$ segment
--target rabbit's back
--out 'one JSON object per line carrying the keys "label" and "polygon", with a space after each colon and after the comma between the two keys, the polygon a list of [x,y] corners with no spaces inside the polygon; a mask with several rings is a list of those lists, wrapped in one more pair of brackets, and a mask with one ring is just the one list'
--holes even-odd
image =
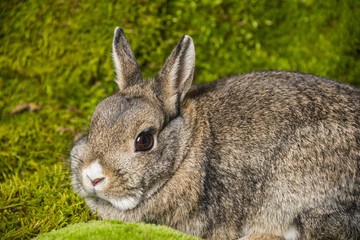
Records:
{"label": "rabbit's back", "polygon": [[237,120],[247,119],[250,124],[254,120],[262,121],[269,118],[276,122],[283,123],[288,126],[294,124],[299,125],[317,121],[327,120],[341,122],[355,122],[359,125],[358,119],[360,107],[360,91],[358,88],[321,77],[313,75],[294,72],[276,71],[259,71],[232,76],[202,85],[194,85],[192,91],[187,95],[191,98],[195,98],[199,101],[204,101],[197,106],[208,109],[216,115],[213,110],[225,111],[228,117],[223,120],[234,117]]}
{"label": "rabbit's back", "polygon": [[[197,114],[205,116],[202,147],[204,154],[210,159],[205,168],[205,174],[210,175],[204,183],[203,200],[211,205],[209,215],[213,214],[213,219],[222,219],[232,210],[236,216],[245,216],[234,222],[234,226],[243,226],[242,231],[249,233],[265,228],[269,232],[274,232],[281,237],[288,232],[299,237],[301,228],[316,226],[326,232],[326,236],[339,237],[337,230],[360,232],[360,143],[360,91],[354,87],[312,75],[291,72],[271,71],[263,71],[229,77],[206,85],[194,86],[188,97],[196,102]],[[302,237],[321,236],[321,231],[314,229]],[[223,196],[234,201],[222,202],[217,196]],[[322,225],[325,221],[323,216],[328,216],[331,224]],[[292,227],[297,230],[291,231]]]}
{"label": "rabbit's back", "polygon": [[[228,77],[208,84],[200,85],[194,85],[187,98],[195,100],[198,115],[204,115],[212,128],[212,135],[222,141],[238,139],[242,146],[251,149],[267,143],[270,139],[278,141],[281,136],[290,135],[301,130],[318,126],[327,126],[331,128],[336,125],[339,131],[347,129],[353,137],[360,129],[360,90],[352,86],[313,75],[293,72],[273,71],[262,71]],[[235,136],[230,133],[242,133]],[[222,142],[218,145],[228,145]]]}

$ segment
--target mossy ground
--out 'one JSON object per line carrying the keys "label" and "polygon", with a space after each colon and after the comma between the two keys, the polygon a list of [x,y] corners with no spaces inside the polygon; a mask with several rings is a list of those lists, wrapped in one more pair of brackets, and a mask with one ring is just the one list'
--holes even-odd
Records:
{"label": "mossy ground", "polygon": [[0,2],[0,203],[0,239],[27,239],[48,231],[61,228],[70,224],[92,220],[98,217],[91,215],[81,199],[72,192],[69,175],[68,152],[76,137],[85,133],[92,112],[99,101],[117,90],[114,78],[111,49],[113,31],[116,26],[123,27],[145,77],[153,77],[184,33],[193,36],[196,48],[196,83],[204,82],[228,75],[262,69],[274,69],[307,72],[331,78],[360,86],[360,2],[351,0],[338,1],[288,0],[275,1],[265,0],[211,0],[194,1],[184,0],[176,1],[154,0],[120,1],[33,0],[25,1],[10,0]]}

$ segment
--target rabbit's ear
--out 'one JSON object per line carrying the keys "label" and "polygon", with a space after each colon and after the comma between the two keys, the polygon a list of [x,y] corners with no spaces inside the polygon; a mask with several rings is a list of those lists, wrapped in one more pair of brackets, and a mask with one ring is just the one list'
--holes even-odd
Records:
{"label": "rabbit's ear", "polygon": [[195,49],[193,41],[190,36],[185,35],[180,41],[167,59],[165,63],[159,72],[155,79],[155,91],[158,96],[163,102],[167,111],[170,115],[169,118],[177,114],[179,110],[180,104],[183,99],[190,88],[191,87],[194,75],[195,59]]}
{"label": "rabbit's ear", "polygon": [[121,91],[127,87],[143,82],[143,80],[140,68],[136,60],[134,53],[133,53],[129,44],[125,36],[123,29],[119,27],[117,27],[114,32],[113,45],[113,57],[115,66],[115,70],[117,74],[117,78],[116,81]]}

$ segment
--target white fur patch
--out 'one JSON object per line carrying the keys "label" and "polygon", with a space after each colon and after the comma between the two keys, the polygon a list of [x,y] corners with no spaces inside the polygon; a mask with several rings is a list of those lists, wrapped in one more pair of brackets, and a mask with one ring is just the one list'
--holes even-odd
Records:
{"label": "white fur patch", "polygon": [[116,199],[109,199],[110,202],[117,208],[124,211],[125,210],[133,209],[134,208],[139,204],[139,200],[136,199],[132,197],[126,197],[128,198]]}
{"label": "white fur patch", "polygon": [[287,240],[294,240],[298,239],[299,232],[298,234],[298,232],[294,227],[290,227],[286,233],[284,234],[284,238]]}
{"label": "white fur patch", "polygon": [[[103,185],[107,182],[107,179],[103,173],[103,169],[101,165],[98,160],[89,165],[89,166],[82,171],[83,182],[85,187],[88,191],[93,192],[96,190],[101,189]],[[92,186],[92,181],[98,178],[104,178],[104,180],[100,182],[95,186]]]}

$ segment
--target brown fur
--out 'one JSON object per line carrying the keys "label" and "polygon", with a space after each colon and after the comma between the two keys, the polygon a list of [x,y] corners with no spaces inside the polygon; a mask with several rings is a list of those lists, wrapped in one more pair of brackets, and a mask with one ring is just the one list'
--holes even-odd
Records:
{"label": "brown fur", "polygon": [[[253,72],[224,78],[208,84],[191,86],[195,61],[193,43],[190,37],[184,36],[166,62],[156,78],[144,82],[136,62],[120,59],[133,59],[131,50],[121,29],[116,29],[114,40],[114,58],[118,59],[117,73],[122,77],[117,81],[121,91],[105,99],[97,106],[91,120],[89,134],[74,145],[71,154],[74,187],[85,199],[90,208],[104,218],[116,218],[125,221],[141,221],[166,225],[192,235],[208,239],[355,239],[360,236],[360,92],[357,88],[313,75],[292,72],[272,71]],[[100,195],[87,192],[81,177],[82,171],[94,161],[99,161],[109,181]],[[134,153],[134,140],[143,129],[152,129],[156,143],[150,152]],[[122,211],[109,202],[107,198],[125,198],[133,195],[137,202],[135,207]]]}

